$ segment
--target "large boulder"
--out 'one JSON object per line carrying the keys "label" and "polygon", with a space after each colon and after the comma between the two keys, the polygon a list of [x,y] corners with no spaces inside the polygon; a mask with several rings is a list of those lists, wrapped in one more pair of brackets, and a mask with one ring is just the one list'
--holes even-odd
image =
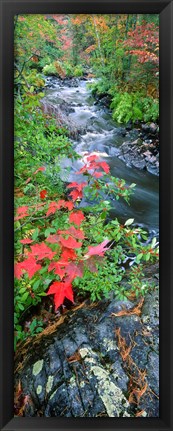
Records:
{"label": "large boulder", "polygon": [[[158,291],[157,287],[147,294],[145,300],[140,299],[136,302],[128,301],[105,300],[97,303],[91,303],[87,300],[72,310],[56,318],[54,324],[49,326],[40,334],[21,345],[17,352],[15,360],[15,385],[16,389],[15,402],[17,415],[21,395],[26,402],[22,411],[24,416],[36,416],[97,417],[102,416],[113,417],[140,416],[159,417],[158,384],[159,379],[158,316]],[[18,397],[19,383],[23,393]]]}

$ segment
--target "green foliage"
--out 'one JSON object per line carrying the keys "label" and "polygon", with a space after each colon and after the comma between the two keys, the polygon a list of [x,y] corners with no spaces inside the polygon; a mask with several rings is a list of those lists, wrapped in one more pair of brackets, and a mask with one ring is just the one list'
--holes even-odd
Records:
{"label": "green foliage", "polygon": [[75,77],[79,77],[83,76],[83,69],[81,65],[80,66],[76,66],[74,69],[73,74]]}
{"label": "green foliage", "polygon": [[94,82],[88,84],[88,86],[92,91],[93,95],[97,95],[95,94],[101,95],[107,93],[110,88],[110,83],[106,80],[108,79],[103,78],[101,79],[100,79]]}
{"label": "green foliage", "polygon": [[58,73],[54,64],[55,63],[50,63],[52,64],[46,64],[43,68],[43,72],[46,76],[53,75],[58,76]]}
{"label": "green foliage", "polygon": [[133,93],[129,93],[125,92],[123,93],[117,92],[113,97],[112,101],[111,106],[113,113],[113,119],[119,123],[127,123],[130,119],[133,123],[138,120],[147,122],[151,121],[155,121],[158,119],[159,111],[159,105],[158,100],[155,100],[150,97],[144,97],[140,92]]}

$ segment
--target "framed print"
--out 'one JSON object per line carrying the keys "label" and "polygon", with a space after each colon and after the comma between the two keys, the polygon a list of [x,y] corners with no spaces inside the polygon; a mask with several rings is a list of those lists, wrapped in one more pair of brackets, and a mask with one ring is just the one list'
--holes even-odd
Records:
{"label": "framed print", "polygon": [[1,0],[1,139],[2,207],[1,226],[1,338],[2,342],[1,365],[1,430],[70,429],[140,429],[171,430],[173,425],[171,404],[173,383],[171,367],[172,353],[172,221],[172,140],[173,56],[172,52],[173,12],[172,0],[158,1],[73,1],[13,1]]}

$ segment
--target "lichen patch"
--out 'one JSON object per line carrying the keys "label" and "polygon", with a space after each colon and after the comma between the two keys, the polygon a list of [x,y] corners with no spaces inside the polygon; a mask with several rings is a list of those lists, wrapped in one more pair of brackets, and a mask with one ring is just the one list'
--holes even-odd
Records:
{"label": "lichen patch", "polygon": [[41,360],[38,360],[35,364],[34,362],[33,369],[33,375],[36,376],[39,374],[43,367],[43,362],[44,362],[42,358]]}
{"label": "lichen patch", "polygon": [[49,393],[51,391],[53,383],[53,379],[54,379],[52,375],[51,374],[48,378],[46,385],[46,393]]}
{"label": "lichen patch", "polygon": [[91,370],[97,379],[97,389],[100,396],[104,404],[109,417],[118,417],[125,409],[129,407],[129,403],[128,402],[124,396],[120,388],[114,384],[111,380],[109,376],[109,373],[101,367],[99,366],[92,366]]}
{"label": "lichen patch", "polygon": [[37,396],[38,395],[42,392],[42,386],[40,385],[38,385],[36,389]]}

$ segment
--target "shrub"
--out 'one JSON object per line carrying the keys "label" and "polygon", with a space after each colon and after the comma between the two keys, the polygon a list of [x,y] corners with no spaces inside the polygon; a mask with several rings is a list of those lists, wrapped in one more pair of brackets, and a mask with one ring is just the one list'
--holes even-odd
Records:
{"label": "shrub", "polygon": [[58,73],[54,63],[50,63],[52,64],[48,64],[43,67],[43,72],[46,76],[53,75],[58,76]]}
{"label": "shrub", "polygon": [[[20,327],[21,316],[31,305],[35,305],[41,301],[42,296],[49,295],[54,295],[55,309],[63,304],[65,297],[73,302],[75,293],[88,291],[92,300],[108,297],[110,291],[121,299],[127,297],[131,287],[124,287],[121,283],[123,276],[122,264],[126,253],[133,254],[136,265],[141,265],[142,261],[156,259],[158,252],[156,241],[144,247],[141,243],[139,235],[145,238],[145,233],[140,229],[130,228],[134,220],[129,218],[123,226],[116,219],[105,224],[105,220],[111,206],[109,196],[113,196],[118,200],[121,196],[128,202],[135,185],[127,186],[124,180],[117,179],[112,177],[107,163],[100,160],[94,153],[87,156],[85,165],[78,171],[86,176],[86,181],[81,183],[75,182],[68,185],[69,199],[66,192],[61,196],[51,192],[50,186],[45,187],[45,167],[41,166],[36,169],[25,183],[32,184],[29,200],[25,191],[20,190],[20,197],[16,198],[15,235],[15,324],[17,341],[23,337]],[[82,212],[77,206],[83,196],[91,201],[91,206],[85,207]],[[135,288],[138,293],[143,294],[139,278],[138,284],[135,284]]]}
{"label": "shrub", "polygon": [[113,119],[119,123],[126,123],[131,120],[133,123],[138,120],[147,122],[152,121],[157,121],[159,114],[159,102],[151,97],[143,97],[142,93],[137,92],[133,93],[124,92],[124,93],[117,92],[113,97],[111,105],[111,109],[113,110]]}
{"label": "shrub", "polygon": [[75,67],[73,71],[73,75],[76,77],[80,77],[83,76],[83,67],[80,65],[79,65]]}

